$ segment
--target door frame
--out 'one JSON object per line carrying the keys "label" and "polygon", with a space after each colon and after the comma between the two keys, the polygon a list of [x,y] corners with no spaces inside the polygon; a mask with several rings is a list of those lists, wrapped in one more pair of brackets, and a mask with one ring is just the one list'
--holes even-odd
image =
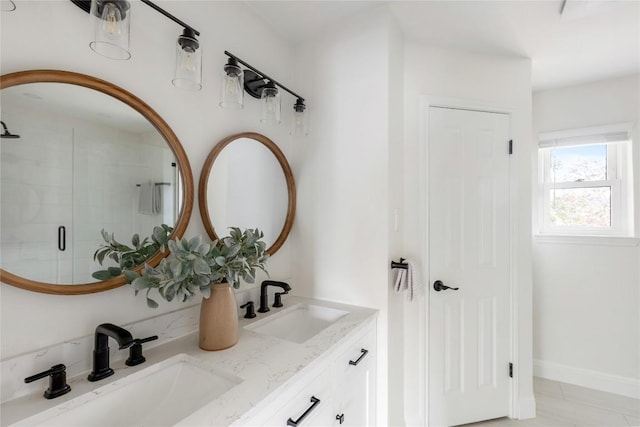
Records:
{"label": "door frame", "polygon": [[[430,274],[429,255],[429,188],[429,171],[427,154],[429,150],[429,107],[436,107],[484,112],[507,114],[509,118],[509,134],[511,139],[514,133],[513,126],[515,108],[508,106],[484,103],[465,99],[431,96],[425,95],[420,97],[419,120],[419,222],[419,234],[424,240],[420,248],[421,264],[423,268],[424,280],[428,280]],[[519,316],[517,277],[519,256],[518,249],[518,199],[517,195],[518,181],[516,172],[512,161],[509,166],[509,218],[510,222],[509,239],[510,256],[509,265],[509,354],[510,360],[514,365],[513,376],[509,385],[509,418],[516,418],[519,413],[518,407],[519,397],[519,373],[517,361],[519,360],[518,332]],[[429,343],[426,338],[430,327],[429,322],[428,310],[430,302],[430,282],[425,282],[426,290],[423,297],[420,324],[424,325],[424,333],[419,334],[422,341],[419,345],[421,356],[421,360],[425,360],[423,391],[426,401],[424,417],[425,425],[429,427]]]}

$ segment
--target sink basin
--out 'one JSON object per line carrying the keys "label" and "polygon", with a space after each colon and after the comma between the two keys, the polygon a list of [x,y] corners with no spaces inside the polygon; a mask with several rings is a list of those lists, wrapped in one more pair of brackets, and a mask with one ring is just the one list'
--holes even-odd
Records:
{"label": "sink basin", "polygon": [[255,332],[280,338],[289,341],[297,343],[303,343],[319,333],[338,320],[348,314],[347,311],[310,304],[301,304],[245,327],[245,328]]}
{"label": "sink basin", "polygon": [[241,382],[239,378],[223,373],[213,372],[200,366],[197,360],[185,354],[181,354],[101,387],[62,404],[21,421],[13,426],[109,426],[172,426]]}

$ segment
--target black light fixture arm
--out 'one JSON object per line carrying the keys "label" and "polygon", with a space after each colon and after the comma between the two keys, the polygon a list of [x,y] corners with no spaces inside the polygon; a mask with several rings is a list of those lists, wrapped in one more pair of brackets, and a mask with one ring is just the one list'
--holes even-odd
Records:
{"label": "black light fixture arm", "polygon": [[[259,70],[244,61],[236,56],[225,50],[224,54],[234,59],[238,62],[257,74],[263,79],[268,80],[272,82],[279,87],[289,93],[303,102],[304,102],[304,98],[294,92],[275,80]],[[143,2],[147,3],[147,0],[142,0]]]}
{"label": "black light fixture arm", "polygon": [[168,18],[172,20],[184,28],[189,30],[193,32],[198,36],[200,36],[200,32],[195,29],[174,16],[158,6],[152,2],[148,0],[141,0],[141,2],[149,6],[158,12],[162,14]]}
{"label": "black light fixture arm", "polygon": [[[198,36],[200,36],[200,32],[196,30],[192,27],[174,16],[158,6],[152,2],[148,0],[139,0],[143,3],[147,5],[163,15],[168,18],[172,20],[184,28],[193,32]],[[71,0],[74,4],[86,12],[90,14],[91,0]]]}

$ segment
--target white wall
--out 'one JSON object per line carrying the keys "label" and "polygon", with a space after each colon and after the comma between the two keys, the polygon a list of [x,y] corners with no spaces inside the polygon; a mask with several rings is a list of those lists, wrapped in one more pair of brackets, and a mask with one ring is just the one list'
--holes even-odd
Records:
{"label": "white wall", "polygon": [[[610,391],[640,397],[640,249],[636,242],[622,239],[574,239],[551,243],[546,240],[534,239],[533,249],[534,311],[534,355],[537,375]],[[640,149],[637,127],[640,116],[640,75],[621,78],[577,86],[538,92],[533,96],[533,118],[534,136],[541,132],[578,128],[624,122],[636,122],[633,142],[636,233],[639,223]]]}
{"label": "white wall", "polygon": [[[406,46],[385,9],[380,8],[373,13],[329,29],[325,35],[299,47],[297,57],[311,97],[316,101],[311,109],[313,133],[307,144],[296,146],[299,197],[298,218],[295,225],[294,284],[306,295],[372,306],[381,310],[378,339],[381,403],[388,399],[388,415],[381,415],[380,423],[392,425],[415,424],[424,425],[425,385],[418,382],[425,359],[419,359],[419,342],[427,336],[421,326],[420,310],[424,310],[423,302],[404,303],[404,296],[391,293],[389,262],[403,256],[422,261],[424,240],[419,234],[419,103],[421,95],[456,98],[503,107],[512,112],[512,134],[520,151],[514,156],[519,209],[515,219],[516,244],[519,264],[515,273],[520,320],[517,368],[520,374],[519,401],[514,414],[523,417],[533,416],[535,410],[531,380],[531,251],[530,228],[531,116],[530,61],[525,59],[505,59],[445,51],[413,45]],[[398,232],[394,215],[398,211]]]}
{"label": "white wall", "polygon": [[[245,109],[240,111],[224,110],[218,106],[222,68],[227,59],[223,50],[228,50],[282,82],[290,82],[293,77],[292,49],[269,30],[249,9],[236,2],[160,1],[159,5],[201,31],[203,53],[203,90],[199,92],[180,91],[171,84],[176,38],[182,32],[180,27],[140,2],[132,2],[131,46],[133,57],[130,61],[113,61],[97,55],[88,48],[89,26],[88,15],[69,1],[18,1],[15,12],[1,13],[1,56],[0,68],[1,74],[32,69],[57,69],[79,72],[107,80],[135,94],[163,117],[179,138],[191,162],[196,186],[204,159],[217,142],[229,135],[244,131],[261,132],[277,143],[289,158],[293,139],[288,134],[291,106],[295,100],[287,98],[283,99],[283,123],[278,128],[260,124],[259,101],[249,97],[245,100]],[[31,292],[3,284],[0,288],[1,359],[93,333],[96,325],[105,322],[125,324],[184,307],[180,302],[166,303],[156,310],[147,308],[143,297],[136,298],[129,286],[98,294],[75,296],[56,296]],[[290,244],[286,243],[268,263],[272,278],[286,280],[290,278]],[[205,234],[200,218],[196,199],[186,235]]]}
{"label": "white wall", "polygon": [[[399,92],[391,96],[391,73],[398,75],[398,69],[390,70],[390,51],[392,43],[397,48],[397,36],[386,9],[382,8],[329,29],[323,35],[298,47],[299,74],[304,76],[304,90],[314,102],[310,107],[312,132],[308,141],[297,146],[298,182],[298,210],[293,236],[295,242],[294,281],[297,291],[307,295],[377,308],[380,312],[378,319],[378,424],[387,425],[388,330],[389,249],[392,239],[389,234],[389,209],[391,198],[391,180],[390,137],[398,133],[396,112],[391,112],[390,105],[398,105]],[[398,138],[392,145],[400,145]]]}
{"label": "white wall", "polygon": [[[517,334],[517,346],[518,358],[514,362],[517,378],[517,401],[513,414],[517,417],[526,418],[536,415],[532,389],[531,330],[531,235],[530,231],[531,215],[530,197],[531,189],[531,63],[529,59],[497,57],[443,50],[414,44],[407,44],[405,50],[405,148],[404,167],[405,171],[404,236],[406,256],[422,261],[424,282],[427,286],[429,282],[427,259],[423,258],[426,251],[426,242],[421,231],[420,211],[425,208],[419,202],[426,199],[420,195],[420,176],[421,128],[420,105],[421,97],[447,99],[451,105],[476,105],[480,107],[511,111],[511,133],[515,146],[512,167],[515,179],[515,187],[511,191],[519,210],[513,216],[512,229],[515,239],[513,248],[517,259],[516,270],[512,272],[516,287],[515,301],[518,307]],[[408,408],[406,415],[407,422],[414,425],[424,424],[425,414],[419,399],[424,399],[425,385],[416,380],[413,370],[419,363],[420,352],[419,339],[426,334],[422,329],[426,299],[420,304],[408,304],[406,308],[405,363],[409,374],[405,376],[406,386],[404,399]]]}
{"label": "white wall", "polygon": [[[398,261],[401,257],[405,257],[402,217],[404,198],[404,108],[404,43],[403,36],[391,22],[390,29],[389,62],[389,134],[388,157],[389,172],[388,181],[389,194],[388,211],[388,231],[389,235],[388,266],[391,260]],[[404,424],[404,405],[403,392],[405,379],[404,374],[404,306],[407,299],[406,293],[396,294],[392,286],[388,285],[388,305],[389,311],[388,334],[389,424],[396,426]],[[394,283],[396,278],[397,270],[389,269],[390,283]]]}

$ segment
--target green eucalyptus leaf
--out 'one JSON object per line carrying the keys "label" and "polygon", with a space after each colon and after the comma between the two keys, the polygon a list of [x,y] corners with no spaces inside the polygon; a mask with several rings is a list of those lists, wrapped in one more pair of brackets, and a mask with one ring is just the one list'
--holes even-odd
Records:
{"label": "green eucalyptus leaf", "polygon": [[208,277],[210,276],[198,276],[194,282],[197,286],[201,288],[205,287],[209,287],[212,282],[212,280]]}
{"label": "green eucalyptus leaf", "polygon": [[195,295],[199,289],[199,287],[192,283],[188,283],[186,287],[186,289],[190,295],[191,296]]}
{"label": "green eucalyptus leaf", "polygon": [[169,302],[173,300],[175,296],[177,291],[178,285],[177,283],[174,283],[164,288],[164,292],[163,292],[165,299]]}
{"label": "green eucalyptus leaf", "polygon": [[122,274],[122,269],[117,267],[108,267],[107,270],[111,276],[112,277],[116,277]]}
{"label": "green eucalyptus leaf", "polygon": [[167,245],[169,249],[170,253],[174,254],[178,251],[183,250],[183,249],[180,245],[181,240],[179,239],[170,239],[172,240],[168,240]]}
{"label": "green eucalyptus leaf", "polygon": [[178,276],[173,276],[172,274],[172,280],[179,283],[183,282],[188,279],[189,275],[191,274],[189,269],[184,267],[180,275]]}
{"label": "green eucalyptus leaf", "polygon": [[140,275],[134,271],[130,270],[126,270],[122,273],[124,273],[125,280],[129,283],[141,276]]}
{"label": "green eucalyptus leaf", "polygon": [[210,251],[211,245],[207,243],[204,243],[199,246],[198,251],[201,255],[206,256]]}
{"label": "green eucalyptus leaf", "polygon": [[202,295],[205,299],[209,299],[211,296],[211,288],[210,286],[206,286],[204,287],[200,287],[200,291]]}
{"label": "green eucalyptus leaf", "polygon": [[97,271],[92,274],[92,277],[98,280],[107,280],[113,277],[111,275],[108,270],[99,270],[101,271]]}
{"label": "green eucalyptus leaf", "polygon": [[242,247],[242,245],[238,243],[236,244],[235,244],[229,248],[229,252],[226,256],[230,258],[236,256],[240,251]]}
{"label": "green eucalyptus leaf", "polygon": [[155,287],[157,286],[157,283],[155,279],[148,277],[142,276],[133,280],[131,283],[134,289],[139,290]]}
{"label": "green eucalyptus leaf", "polygon": [[195,274],[203,275],[207,275],[211,273],[211,269],[207,262],[204,259],[200,258],[196,258],[194,261],[193,266],[193,270]]}
{"label": "green eucalyptus leaf", "polygon": [[202,242],[202,236],[198,235],[189,240],[188,245],[188,250],[192,251],[196,251],[200,246]]}
{"label": "green eucalyptus leaf", "polygon": [[146,300],[148,308],[154,308],[154,309],[159,307],[158,303],[156,302],[152,299],[147,296]]}
{"label": "green eucalyptus leaf", "polygon": [[103,262],[105,257],[105,256],[109,254],[110,250],[109,248],[108,248],[101,251],[96,251],[96,253],[94,256],[94,260],[97,260],[101,266]]}
{"label": "green eucalyptus leaf", "polygon": [[143,268],[142,275],[149,275],[156,274],[160,273],[165,266],[166,265],[166,261],[164,258],[158,266],[158,270],[155,269],[148,264],[145,263]]}
{"label": "green eucalyptus leaf", "polygon": [[180,277],[183,271],[184,265],[178,260],[174,260],[170,262],[170,264],[171,272],[174,277]]}
{"label": "green eucalyptus leaf", "polygon": [[[101,263],[107,258],[116,262],[120,267],[111,267],[94,273],[94,277],[108,277],[125,273],[125,278],[132,286],[136,294],[141,290],[146,289],[148,307],[154,308],[159,305],[148,296],[151,289],[156,289],[160,297],[169,301],[175,299],[186,301],[198,293],[206,297],[211,296],[211,284],[226,281],[238,289],[241,279],[249,283],[254,283],[257,268],[266,272],[265,264],[268,256],[265,252],[266,244],[262,241],[263,233],[257,229],[247,229],[242,231],[237,227],[229,227],[229,235],[210,243],[203,243],[202,235],[188,239],[168,239],[173,228],[163,224],[154,228],[151,237],[141,238],[138,234],[132,237],[133,249],[115,240],[114,235],[102,230],[101,234],[105,242],[94,252],[94,259]],[[144,262],[159,250],[163,250],[166,246],[170,251],[169,257],[162,259],[157,267],[153,268]],[[141,264],[145,264],[139,275],[131,270]]]}
{"label": "green eucalyptus leaf", "polygon": [[152,234],[152,239],[156,241],[158,243],[164,245],[166,245],[168,241],[168,236],[172,230],[165,229],[163,224],[163,226],[158,226],[154,227]]}

